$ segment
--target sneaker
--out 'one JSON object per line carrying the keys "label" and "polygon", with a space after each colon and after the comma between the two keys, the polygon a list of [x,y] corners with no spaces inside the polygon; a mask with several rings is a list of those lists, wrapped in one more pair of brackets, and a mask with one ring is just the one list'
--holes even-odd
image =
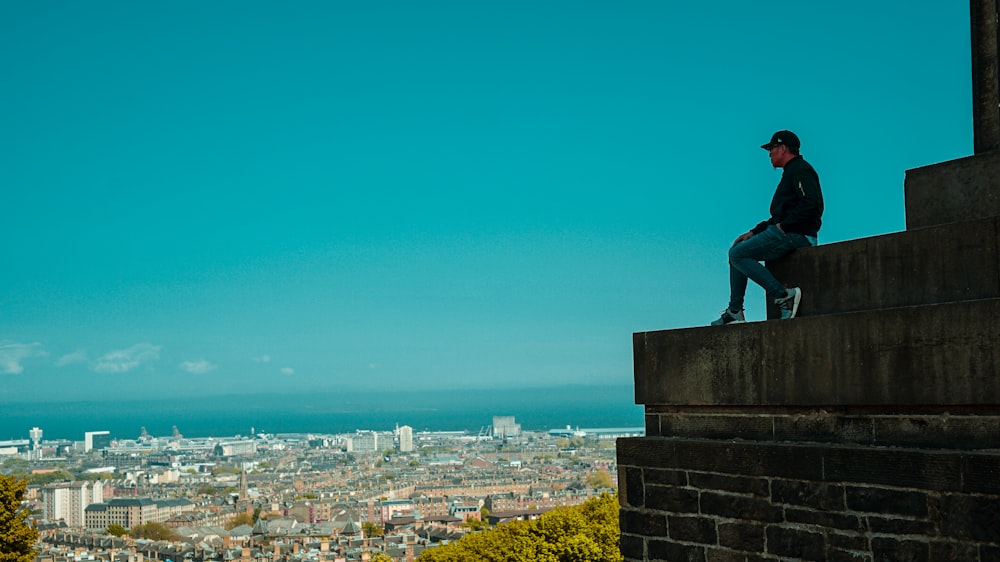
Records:
{"label": "sneaker", "polygon": [[712,322],[711,325],[716,326],[724,325],[734,323],[741,323],[745,322],[744,312],[742,309],[736,312],[732,312],[727,308],[722,311],[720,318]]}
{"label": "sneaker", "polygon": [[802,293],[800,288],[787,288],[787,296],[773,301],[780,311],[780,316],[781,320],[795,318],[801,298]]}

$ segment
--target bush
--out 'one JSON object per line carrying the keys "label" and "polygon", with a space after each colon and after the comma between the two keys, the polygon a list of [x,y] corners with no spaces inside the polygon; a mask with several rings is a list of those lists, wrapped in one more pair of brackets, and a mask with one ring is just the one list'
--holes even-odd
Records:
{"label": "bush", "polygon": [[618,501],[615,495],[604,494],[600,497],[591,499],[581,506],[554,509],[534,521],[521,521],[500,525],[491,530],[469,535],[454,543],[424,551],[419,558],[419,562],[463,562],[470,560],[489,562],[619,562],[623,560],[619,547]]}

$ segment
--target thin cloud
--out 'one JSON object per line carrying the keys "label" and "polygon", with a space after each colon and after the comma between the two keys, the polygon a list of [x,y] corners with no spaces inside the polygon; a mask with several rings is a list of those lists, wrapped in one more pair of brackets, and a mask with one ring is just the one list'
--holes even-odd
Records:
{"label": "thin cloud", "polygon": [[97,359],[92,367],[93,371],[101,373],[122,373],[127,372],[158,359],[162,346],[154,345],[150,343],[140,343],[125,349],[112,351]]}
{"label": "thin cloud", "polygon": [[0,341],[0,375],[16,375],[20,374],[25,370],[21,361],[34,357],[39,357],[47,355],[41,348],[41,343],[21,343],[6,341]]}
{"label": "thin cloud", "polygon": [[75,364],[86,363],[88,359],[87,352],[83,350],[79,350],[59,358],[54,364],[58,367],[63,367]]}
{"label": "thin cloud", "polygon": [[263,356],[252,358],[252,360],[256,363],[268,363],[272,360],[271,359],[269,355],[261,355]]}
{"label": "thin cloud", "polygon": [[186,361],[180,364],[179,367],[186,372],[194,374],[205,374],[217,368],[215,365],[206,360],[199,360],[197,361]]}
{"label": "thin cloud", "polygon": [[294,374],[295,370],[289,367],[285,367],[280,369],[280,372],[284,375],[289,376]]}

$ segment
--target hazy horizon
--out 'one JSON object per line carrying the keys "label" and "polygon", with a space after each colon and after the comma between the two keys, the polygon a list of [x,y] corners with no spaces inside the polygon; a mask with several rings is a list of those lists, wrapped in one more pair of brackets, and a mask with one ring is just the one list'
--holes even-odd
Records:
{"label": "hazy horizon", "polygon": [[[415,431],[467,430],[472,431],[490,424],[493,416],[512,415],[526,430],[553,429],[569,425],[577,427],[642,427],[644,423],[643,407],[634,405],[632,389],[626,386],[571,386],[529,389],[420,391],[370,391],[297,394],[263,393],[220,396],[159,397],[125,401],[111,399],[41,403],[35,402],[8,404],[0,424],[0,439],[26,439],[31,427],[41,427],[45,439],[82,439],[85,431],[111,431],[114,439],[135,439],[143,426],[153,436],[169,436],[174,424],[187,437],[248,435],[251,427],[269,433],[343,433],[358,429],[391,430],[396,423],[413,427]],[[47,410],[41,406],[55,406]]]}

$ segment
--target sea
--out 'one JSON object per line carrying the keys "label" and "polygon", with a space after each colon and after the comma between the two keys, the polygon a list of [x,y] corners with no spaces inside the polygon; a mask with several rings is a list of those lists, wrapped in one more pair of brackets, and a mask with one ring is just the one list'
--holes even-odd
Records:
{"label": "sea", "polygon": [[186,437],[227,437],[255,433],[342,434],[363,430],[388,431],[405,424],[416,431],[465,431],[475,435],[491,426],[494,416],[513,416],[524,431],[546,431],[552,429],[640,428],[644,425],[642,407],[635,405],[633,386],[559,386],[561,387],[457,390],[319,392],[304,394],[242,394],[132,400],[118,400],[9,403],[0,404],[0,440],[27,439],[30,428],[37,427],[43,430],[43,440],[82,440],[87,431],[109,431],[112,439],[136,439],[144,430],[151,436],[171,436],[175,428]]}

